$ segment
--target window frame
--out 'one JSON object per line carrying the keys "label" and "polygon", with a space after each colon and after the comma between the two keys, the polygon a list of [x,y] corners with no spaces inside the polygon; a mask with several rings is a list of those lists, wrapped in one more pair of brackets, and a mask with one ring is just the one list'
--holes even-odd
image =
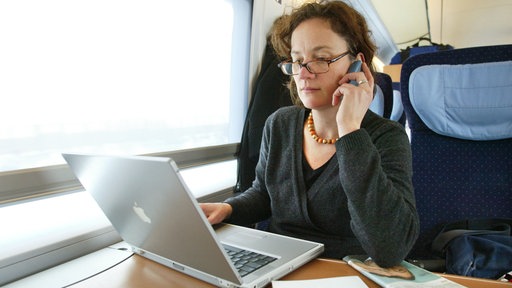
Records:
{"label": "window frame", "polygon": [[[83,187],[66,164],[45,167],[8,171],[0,173],[0,179],[2,184],[0,187],[0,208],[4,205],[12,204],[43,197],[54,196],[58,194],[70,193],[83,190]],[[145,154],[143,155],[148,156],[170,157],[175,161],[180,168],[187,168],[234,159],[236,158],[239,143],[228,144],[164,152]]]}

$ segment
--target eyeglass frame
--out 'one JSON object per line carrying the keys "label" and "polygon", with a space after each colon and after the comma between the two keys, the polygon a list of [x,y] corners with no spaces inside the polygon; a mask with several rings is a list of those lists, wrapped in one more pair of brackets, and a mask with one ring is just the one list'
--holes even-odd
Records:
{"label": "eyeglass frame", "polygon": [[[301,63],[297,61],[292,62],[288,61],[283,61],[281,62],[276,65],[280,68],[283,73],[283,74],[291,76],[297,75],[301,72],[294,74],[288,74],[283,67],[283,66],[287,64],[291,65],[295,64],[295,63],[299,65],[299,70],[302,68],[306,68],[309,72],[316,75],[317,74],[319,74],[328,73],[330,64],[335,62],[341,59],[347,55],[351,54],[350,50],[346,52],[344,52],[338,56],[329,60],[313,60],[306,63]],[[309,64],[315,62],[323,62],[327,63],[327,70],[323,72],[314,72],[310,70]]]}

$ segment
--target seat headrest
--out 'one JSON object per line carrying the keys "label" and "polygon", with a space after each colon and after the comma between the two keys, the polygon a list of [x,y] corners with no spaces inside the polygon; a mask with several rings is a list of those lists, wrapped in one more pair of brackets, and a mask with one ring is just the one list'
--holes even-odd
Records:
{"label": "seat headrest", "polygon": [[384,116],[384,108],[385,104],[384,95],[382,90],[378,84],[376,84],[375,87],[375,91],[374,98],[371,103],[369,109],[375,113],[380,116]]}
{"label": "seat headrest", "polygon": [[492,140],[512,138],[512,61],[456,65],[432,65],[422,66],[414,70],[411,74],[409,82],[409,93],[410,101],[416,112],[428,128],[439,134],[462,139],[481,140]]}

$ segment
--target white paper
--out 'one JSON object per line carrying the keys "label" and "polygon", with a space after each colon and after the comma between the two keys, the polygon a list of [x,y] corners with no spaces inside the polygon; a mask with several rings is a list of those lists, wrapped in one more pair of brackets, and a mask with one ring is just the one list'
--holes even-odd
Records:
{"label": "white paper", "polygon": [[368,288],[368,286],[362,281],[360,277],[356,276],[345,276],[341,277],[323,278],[318,279],[304,280],[286,280],[272,281],[272,287],[275,288],[332,288],[348,287],[353,288]]}

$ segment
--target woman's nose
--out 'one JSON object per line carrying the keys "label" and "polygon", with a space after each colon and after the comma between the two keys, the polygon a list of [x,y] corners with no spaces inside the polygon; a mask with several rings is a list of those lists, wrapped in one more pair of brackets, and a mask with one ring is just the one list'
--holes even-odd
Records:
{"label": "woman's nose", "polygon": [[306,65],[305,65],[300,68],[299,73],[298,75],[300,79],[311,78],[315,76],[316,75],[312,73],[308,70]]}

